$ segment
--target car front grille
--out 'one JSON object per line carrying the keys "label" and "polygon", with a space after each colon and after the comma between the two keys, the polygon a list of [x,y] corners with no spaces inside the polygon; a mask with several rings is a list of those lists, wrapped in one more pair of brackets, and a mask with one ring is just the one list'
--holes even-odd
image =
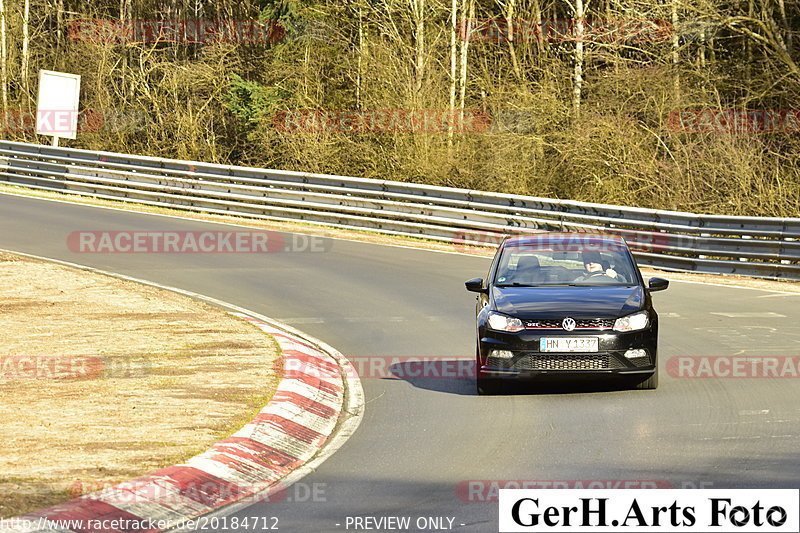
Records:
{"label": "car front grille", "polygon": [[630,359],[631,363],[637,367],[645,367],[649,366],[653,364],[650,356],[649,355],[646,357]]}
{"label": "car front grille", "polygon": [[[614,324],[614,319],[577,319],[575,330],[582,329],[612,329]],[[562,320],[556,320],[548,319],[546,320],[526,320],[525,323],[526,329],[563,329]]]}
{"label": "car front grille", "polygon": [[552,354],[533,353],[521,355],[511,360],[490,357],[487,361],[489,366],[521,371],[558,370],[571,371],[602,370],[611,370],[627,368],[618,359],[609,354]]}

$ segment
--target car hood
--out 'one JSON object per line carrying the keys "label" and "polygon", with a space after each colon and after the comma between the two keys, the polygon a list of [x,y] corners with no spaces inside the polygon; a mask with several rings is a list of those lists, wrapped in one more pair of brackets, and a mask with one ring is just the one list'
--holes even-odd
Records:
{"label": "car hood", "polygon": [[643,307],[645,299],[644,289],[640,286],[603,286],[581,287],[559,286],[555,287],[492,287],[492,297],[496,311],[523,319],[560,319],[567,316],[575,318],[617,318],[635,312]]}

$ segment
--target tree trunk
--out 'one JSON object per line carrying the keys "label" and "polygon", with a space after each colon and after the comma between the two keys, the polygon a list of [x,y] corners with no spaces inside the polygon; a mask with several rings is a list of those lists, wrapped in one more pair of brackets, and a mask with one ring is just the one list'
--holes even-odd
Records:
{"label": "tree trunk", "polygon": [[8,84],[7,61],[6,23],[6,10],[4,0],[0,0],[0,83],[2,95],[2,111],[5,118],[8,108]]}
{"label": "tree trunk", "polygon": [[63,33],[62,29],[64,26],[64,0],[56,0],[56,37],[57,39],[56,48],[58,52],[63,43]]}
{"label": "tree trunk", "polygon": [[[451,20],[450,45],[450,76],[449,99],[449,110],[451,119],[448,125],[448,146],[452,146],[454,129],[453,128],[453,118],[455,115],[455,109],[457,85],[457,32],[459,31],[458,24],[458,0],[451,0],[451,11],[450,16]],[[462,29],[463,33],[461,37],[463,40],[467,40],[471,37],[467,31],[468,21],[465,20]]]}
{"label": "tree trunk", "polygon": [[[468,70],[467,66],[468,52],[470,40],[466,39],[461,42],[460,59],[459,100],[459,107],[460,111],[459,118],[459,130],[463,129],[465,98]],[[468,21],[466,27],[467,35],[469,35],[474,17],[475,11],[475,0],[466,0],[468,7]]]}
{"label": "tree trunk", "polygon": [[[678,65],[680,59],[679,54],[679,37],[677,29],[679,24],[678,9],[678,0],[671,0],[671,7],[672,39],[672,62],[674,66]],[[680,94],[680,78],[676,67],[674,75],[673,86],[675,98],[678,99]]]}
{"label": "tree trunk", "polygon": [[357,67],[356,90],[356,106],[359,111],[362,107],[361,103],[362,85],[363,52],[364,42],[363,19],[363,7],[359,1],[358,10],[358,48]]}
{"label": "tree trunk", "polygon": [[787,16],[784,0],[777,0],[778,5],[781,17],[782,24],[785,35],[784,39],[787,47],[787,53],[791,53],[792,49],[792,33],[791,28],[788,21]]}
{"label": "tree trunk", "polygon": [[671,38],[672,44],[672,61],[675,66],[679,63],[679,37],[677,29],[679,22],[677,4],[678,0],[672,0],[671,5],[671,14],[672,34]]}
{"label": "tree trunk", "polygon": [[575,116],[579,116],[581,104],[583,81],[584,47],[585,25],[585,6],[583,0],[575,0],[574,13],[575,17],[575,40],[574,61],[573,84],[573,108]]}
{"label": "tree trunk", "polygon": [[415,73],[416,81],[415,86],[418,93],[421,89],[424,75],[425,65],[425,21],[424,16],[425,0],[412,0],[412,11],[414,19],[415,29]]}
{"label": "tree trunk", "polygon": [[[127,94],[133,95],[133,92],[124,91],[127,83],[128,61],[129,57],[127,45],[121,48],[122,62],[120,71],[121,81],[120,85],[123,89],[124,95],[123,96],[124,103],[127,103]],[[119,15],[121,27],[124,29],[127,22],[126,0],[120,0]],[[133,89],[133,82],[131,79],[131,89]],[[113,71],[109,73],[113,75]]]}
{"label": "tree trunk", "polygon": [[698,55],[699,63],[700,68],[706,68],[706,34],[705,29],[701,29],[699,37],[699,51]]}
{"label": "tree trunk", "polygon": [[30,40],[29,28],[30,8],[30,0],[24,0],[23,16],[22,23],[23,38],[22,47],[22,84],[25,90],[26,98],[28,97],[29,77],[29,72],[30,54],[29,50]]}
{"label": "tree trunk", "polygon": [[545,43],[544,36],[542,33],[542,13],[539,0],[533,0],[533,23],[535,34],[533,37],[536,42],[536,46],[539,57],[544,49]]}
{"label": "tree trunk", "polygon": [[507,25],[508,39],[509,52],[511,59],[512,67],[515,77],[518,81],[522,79],[522,76],[515,48],[514,37],[514,23],[516,0],[507,0],[506,7],[506,13],[505,13]]}

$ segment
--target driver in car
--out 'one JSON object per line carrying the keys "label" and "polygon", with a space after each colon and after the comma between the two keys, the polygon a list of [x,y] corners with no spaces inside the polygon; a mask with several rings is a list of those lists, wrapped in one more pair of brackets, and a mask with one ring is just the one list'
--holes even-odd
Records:
{"label": "driver in car", "polygon": [[610,268],[604,269],[602,257],[599,252],[593,251],[583,251],[582,256],[584,267],[584,274],[575,279],[576,282],[592,281],[597,282],[609,282],[617,279],[618,275],[614,269]]}

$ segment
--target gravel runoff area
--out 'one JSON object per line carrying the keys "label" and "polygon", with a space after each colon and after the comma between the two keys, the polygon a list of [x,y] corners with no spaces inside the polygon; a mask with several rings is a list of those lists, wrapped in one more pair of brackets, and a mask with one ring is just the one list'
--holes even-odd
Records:
{"label": "gravel runoff area", "polygon": [[108,276],[0,252],[0,428],[0,517],[9,517],[39,509],[186,460],[242,427],[270,400],[280,378],[281,358],[276,342],[253,325],[208,304],[172,292]]}

